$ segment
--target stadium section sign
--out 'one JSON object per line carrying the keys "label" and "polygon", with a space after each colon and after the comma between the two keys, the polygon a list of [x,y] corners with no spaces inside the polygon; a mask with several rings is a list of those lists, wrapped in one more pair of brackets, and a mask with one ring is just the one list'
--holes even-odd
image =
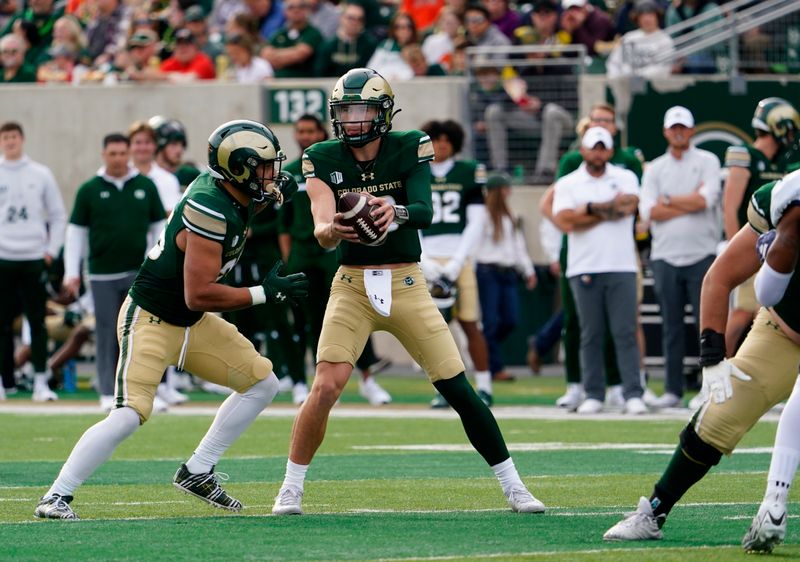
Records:
{"label": "stadium section sign", "polygon": [[323,122],[327,121],[327,93],[321,89],[315,88],[290,88],[286,89],[265,87],[264,92],[265,107],[267,111],[267,122],[273,124],[292,124],[304,114],[311,114],[320,118]]}

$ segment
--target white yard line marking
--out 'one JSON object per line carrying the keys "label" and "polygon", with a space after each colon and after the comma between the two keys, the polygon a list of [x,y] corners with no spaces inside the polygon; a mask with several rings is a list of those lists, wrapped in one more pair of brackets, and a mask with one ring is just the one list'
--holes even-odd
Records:
{"label": "white yard line marking", "polygon": [[[612,411],[590,416],[579,416],[560,408],[543,406],[499,406],[491,409],[496,419],[595,421],[623,421],[632,423],[675,420],[688,421],[693,413],[687,409],[669,409],[641,416],[632,416]],[[400,405],[379,407],[363,406],[340,406],[334,408],[331,413],[331,417],[358,419],[439,419],[458,420],[456,413],[451,410],[433,410],[429,408]],[[54,403],[35,404],[31,403],[8,401],[0,405],[0,414],[72,415],[105,414],[98,405],[91,403],[76,404]],[[200,406],[196,405],[183,405],[170,408],[169,413],[156,415],[181,416],[212,416],[216,414],[219,405]],[[297,407],[281,404],[268,407],[260,415],[264,417],[277,418],[294,418],[297,412]],[[780,414],[769,412],[761,420],[777,422]]]}

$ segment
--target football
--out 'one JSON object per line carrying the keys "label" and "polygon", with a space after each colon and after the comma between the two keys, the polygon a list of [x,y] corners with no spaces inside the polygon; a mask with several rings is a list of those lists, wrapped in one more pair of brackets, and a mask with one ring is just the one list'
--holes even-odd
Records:
{"label": "football", "polygon": [[375,222],[370,213],[376,206],[371,206],[367,204],[368,196],[362,192],[347,192],[338,200],[338,210],[343,216],[341,222],[344,225],[353,227],[356,231],[361,242],[366,245],[375,246],[381,245],[385,241],[388,230],[381,233],[379,229],[375,226]]}

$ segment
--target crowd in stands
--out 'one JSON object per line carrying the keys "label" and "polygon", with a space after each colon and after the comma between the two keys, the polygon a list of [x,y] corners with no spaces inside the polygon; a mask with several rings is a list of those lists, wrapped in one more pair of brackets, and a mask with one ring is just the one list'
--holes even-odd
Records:
{"label": "crowd in stands", "polygon": [[[464,73],[463,50],[470,46],[548,45],[584,44],[587,54],[613,77],[637,72],[650,78],[675,72],[708,73],[718,71],[714,46],[671,64],[650,64],[651,59],[673,49],[673,38],[662,29],[701,14],[709,14],[705,25],[725,16],[724,0],[534,0],[517,3],[501,0],[346,0],[335,3],[325,0],[1,0],[0,5],[0,83],[114,83],[128,81],[155,81],[178,82],[214,79],[250,83],[282,77],[333,77],[359,66],[373,67],[391,80]],[[773,39],[770,32],[754,29],[742,38],[743,53],[763,53]]]}

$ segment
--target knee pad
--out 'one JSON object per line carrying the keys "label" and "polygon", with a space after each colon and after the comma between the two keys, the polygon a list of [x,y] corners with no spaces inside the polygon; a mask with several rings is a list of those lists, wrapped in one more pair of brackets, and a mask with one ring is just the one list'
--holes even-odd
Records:
{"label": "knee pad", "polygon": [[722,452],[703,441],[697,434],[691,424],[688,424],[680,434],[680,445],[685,454],[693,460],[708,466],[714,466],[718,464],[722,456]]}

